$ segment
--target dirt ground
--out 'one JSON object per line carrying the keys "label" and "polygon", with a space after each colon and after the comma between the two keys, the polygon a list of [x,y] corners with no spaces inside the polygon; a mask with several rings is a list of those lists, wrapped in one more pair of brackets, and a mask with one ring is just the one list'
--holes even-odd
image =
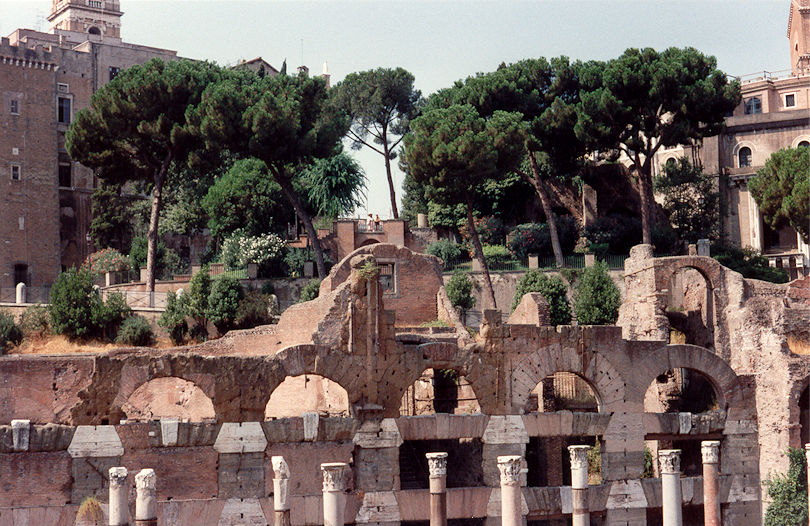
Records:
{"label": "dirt ground", "polygon": [[[14,347],[7,349],[6,354],[71,354],[94,353],[103,353],[123,346],[121,344],[94,340],[71,340],[64,336],[60,335],[49,335],[42,337],[37,337],[25,338],[19,346]],[[159,339],[153,348],[167,348],[172,347],[171,341],[168,338],[164,339]]]}

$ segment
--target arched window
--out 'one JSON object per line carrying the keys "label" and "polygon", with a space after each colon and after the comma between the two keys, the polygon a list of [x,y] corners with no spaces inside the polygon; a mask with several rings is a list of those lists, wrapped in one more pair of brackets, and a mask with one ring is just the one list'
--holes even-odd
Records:
{"label": "arched window", "polygon": [[752,153],[750,147],[743,147],[739,149],[738,156],[739,166],[740,168],[745,167],[750,167],[752,162]]}
{"label": "arched window", "polygon": [[798,143],[797,148],[810,147],[810,142],[809,142],[805,140]]}
{"label": "arched window", "polygon": [[88,33],[94,35],[101,35],[101,34],[100,30],[96,27],[91,27],[90,29],[89,27]]}
{"label": "arched window", "polygon": [[744,105],[744,114],[757,114],[762,113],[762,109],[761,100],[759,97],[751,97],[753,98],[746,99]]}

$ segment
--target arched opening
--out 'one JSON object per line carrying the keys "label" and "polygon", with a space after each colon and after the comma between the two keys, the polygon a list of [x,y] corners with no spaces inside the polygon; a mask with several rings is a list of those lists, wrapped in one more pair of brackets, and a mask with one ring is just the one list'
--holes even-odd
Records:
{"label": "arched opening", "polygon": [[380,243],[379,242],[379,241],[375,239],[368,239],[361,243],[360,247],[367,246]]}
{"label": "arched opening", "polygon": [[714,350],[714,310],[713,291],[709,282],[702,273],[692,267],[685,267],[676,271],[670,279],[667,291],[667,308],[666,313],[670,326],[670,343],[677,344],[689,344],[696,345]]}
{"label": "arched opening", "polygon": [[265,419],[299,417],[304,413],[315,412],[328,417],[342,417],[349,416],[349,406],[348,395],[345,389],[335,382],[319,375],[304,374],[297,376],[287,377],[272,393],[265,409]]}
{"label": "arched opening", "polygon": [[530,394],[525,408],[525,412],[551,412],[565,410],[576,412],[599,412],[599,402],[596,393],[589,383],[577,374],[568,372],[556,372],[539,382]]}
{"label": "arched opening", "polygon": [[738,165],[740,168],[745,167],[750,167],[752,164],[752,153],[751,148],[747,147],[741,147],[738,152]]}
{"label": "arched opening", "polygon": [[121,408],[128,420],[143,421],[156,420],[166,418],[177,418],[183,421],[197,422],[212,421],[216,418],[214,407],[210,398],[196,385],[192,382],[175,377],[164,377],[154,379],[142,385],[131,394]]}
{"label": "arched opening", "polygon": [[91,27],[88,29],[88,33],[94,35],[101,35],[101,33],[100,29],[94,26],[95,27]]}
{"label": "arched opening", "polygon": [[[661,374],[652,381],[645,394],[644,403],[644,411],[650,413],[709,413],[720,409],[720,397],[711,378],[696,370],[685,368],[677,368]],[[654,476],[658,476],[658,450],[663,449],[678,449],[682,450],[681,465],[684,475],[694,476],[702,474],[701,440],[717,439],[717,436],[707,436],[685,432],[681,429],[680,416],[679,421],[675,432],[662,435],[648,436],[645,442],[645,447],[650,453],[653,462]]]}
{"label": "arched opening", "polygon": [[433,414],[437,413],[464,414],[480,413],[481,409],[472,387],[465,377],[453,369],[431,369],[424,370],[421,375],[406,391],[402,397],[400,407],[400,414],[404,416],[411,416]]}
{"label": "arched opening", "polygon": [[804,141],[799,142],[797,146],[797,148],[810,147],[810,141],[802,140]]}
{"label": "arched opening", "polygon": [[[590,463],[589,480],[591,484],[601,484],[601,449],[600,438],[596,436],[552,436],[550,437],[530,437],[526,448],[527,476],[527,484],[531,487],[558,486],[570,485],[571,468],[568,445],[591,445],[592,450],[589,456]],[[525,409],[526,413],[563,411],[582,412],[598,412],[600,403],[595,389],[584,379],[576,373],[559,371],[541,380],[530,393]]]}

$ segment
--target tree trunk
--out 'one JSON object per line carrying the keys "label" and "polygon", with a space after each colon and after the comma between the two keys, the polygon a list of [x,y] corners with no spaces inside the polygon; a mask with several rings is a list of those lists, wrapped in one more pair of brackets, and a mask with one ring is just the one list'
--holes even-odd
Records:
{"label": "tree trunk", "polygon": [[146,290],[150,293],[154,292],[156,277],[156,264],[158,233],[159,215],[162,204],[162,193],[169,165],[171,161],[171,154],[168,154],[161,165],[160,169],[155,175],[152,202],[152,206],[147,237],[147,263]]}
{"label": "tree trunk", "polygon": [[529,159],[533,177],[529,181],[534,188],[539,198],[548,223],[550,237],[556,266],[561,269],[564,265],[564,260],[560,244],[556,223],[556,219],[551,207],[550,200],[543,181],[533,152],[528,152]]}
{"label": "tree trunk", "polygon": [[652,245],[651,232],[652,226],[652,219],[651,214],[653,199],[652,185],[650,169],[651,167],[648,159],[640,167],[637,163],[639,182],[640,201],[642,222],[642,243]]}
{"label": "tree trunk", "polygon": [[486,299],[490,304],[483,307],[488,308],[497,309],[497,304],[495,299],[493,287],[481,244],[475,225],[472,202],[468,199],[467,206],[467,214],[468,226],[473,243],[474,253],[474,257],[479,261],[484,275],[486,288]]}
{"label": "tree trunk", "polygon": [[322,248],[312,221],[311,217],[308,213],[293,189],[292,184],[283,172],[283,169],[279,170],[275,169],[271,171],[274,176],[274,178],[281,188],[283,193],[293,207],[297,215],[304,225],[306,229],[308,237],[315,253],[316,265],[318,271],[319,279],[323,280],[327,276]]}
{"label": "tree trunk", "polygon": [[385,160],[385,165],[388,182],[393,218],[398,220],[398,210],[396,202],[396,197],[394,185],[391,170],[389,145],[387,139],[387,129],[384,127],[382,137],[383,149]]}

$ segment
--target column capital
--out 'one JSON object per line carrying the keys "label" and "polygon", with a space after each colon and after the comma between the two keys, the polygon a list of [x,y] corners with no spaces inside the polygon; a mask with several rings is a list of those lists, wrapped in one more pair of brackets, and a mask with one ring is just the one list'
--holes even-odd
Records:
{"label": "column capital", "polygon": [[274,473],[274,479],[290,479],[290,473],[288,465],[283,456],[272,456],[271,459],[272,468]]}
{"label": "column capital", "polygon": [[345,490],[346,486],[345,476],[344,472],[346,467],[348,467],[348,463],[324,463],[319,467],[321,467],[323,479],[323,491],[327,492],[331,491],[336,492],[341,492]]}
{"label": "column capital", "polygon": [[500,482],[502,486],[518,486],[520,483],[520,474],[522,467],[522,456],[518,455],[510,455],[508,456],[497,456],[497,463],[500,473]]}
{"label": "column capital", "polygon": [[571,467],[573,469],[588,469],[588,453],[592,446],[584,445],[573,445],[568,447],[570,457]]}
{"label": "column capital", "polygon": [[720,441],[712,440],[714,441],[702,441],[701,444],[702,460],[704,464],[715,464],[719,463],[720,445]]}
{"label": "column capital", "polygon": [[135,476],[135,481],[136,489],[141,490],[155,490],[156,486],[156,475],[153,469],[148,468],[140,470]]}
{"label": "column capital", "polygon": [[680,465],[681,449],[673,449],[671,450],[659,450],[659,461],[661,474],[680,474]]}
{"label": "column capital", "polygon": [[428,462],[429,473],[430,477],[445,477],[447,474],[447,464],[448,452],[433,452],[431,453],[426,453],[426,455]]}
{"label": "column capital", "polygon": [[123,486],[127,483],[128,471],[125,467],[111,467],[108,472],[110,485],[112,487],[118,487]]}

